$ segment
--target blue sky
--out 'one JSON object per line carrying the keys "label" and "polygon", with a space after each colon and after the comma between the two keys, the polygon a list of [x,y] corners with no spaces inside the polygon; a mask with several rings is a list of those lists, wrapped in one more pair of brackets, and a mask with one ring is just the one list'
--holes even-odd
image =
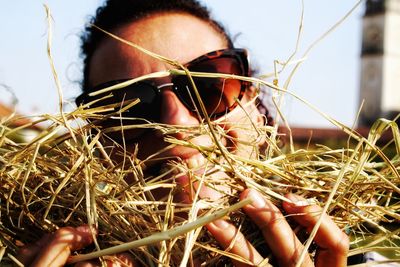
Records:
{"label": "blue sky", "polygon": [[[18,111],[29,115],[37,113],[57,113],[58,98],[46,53],[47,28],[43,3],[39,1],[5,1],[0,10],[0,33],[2,37],[0,53],[0,100],[9,104],[11,100],[10,93],[3,89],[4,85],[12,89],[19,101],[16,107]],[[292,79],[289,90],[304,98],[332,117],[348,125],[352,125],[358,106],[358,95],[361,37],[361,21],[363,9],[361,5],[346,21],[312,50]],[[224,24],[235,38],[237,46],[248,48],[252,56],[251,61],[259,70],[259,75],[273,72],[274,60],[284,61],[294,51],[302,8],[300,0],[252,0],[248,1],[238,0],[202,0],[212,11],[216,18]],[[79,85],[81,70],[79,55],[79,34],[88,18],[103,1],[99,0],[70,1],[48,0],[46,4],[50,7],[54,21],[53,38],[53,55],[63,90],[65,101],[71,101],[80,92]],[[357,1],[304,0],[304,9],[303,32],[298,52],[294,59],[301,59],[303,54],[310,44],[318,38],[351,9]],[[284,113],[292,126],[310,126],[327,127],[331,126],[325,119],[302,103],[290,97],[285,97]],[[279,81],[282,86],[288,73],[281,74]]]}

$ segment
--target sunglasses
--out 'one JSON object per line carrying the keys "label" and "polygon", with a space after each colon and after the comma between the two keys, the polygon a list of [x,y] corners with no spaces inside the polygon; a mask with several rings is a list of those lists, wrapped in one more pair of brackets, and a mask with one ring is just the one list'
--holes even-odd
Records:
{"label": "sunglasses", "polygon": [[[92,93],[132,79],[127,79],[111,81],[104,83],[87,90],[75,99],[78,106],[85,104],[90,108],[105,107],[111,107],[103,114],[108,115],[117,114],[121,118],[130,118],[123,124],[137,124],[144,121],[160,122],[161,110],[161,91],[167,88],[173,91],[189,111],[203,116],[200,110],[199,100],[197,98],[191,81],[187,75],[173,75],[168,83],[160,83],[160,79],[154,78],[137,82],[115,90],[95,95]],[[193,77],[192,78],[209,117],[214,120],[220,117],[234,109],[243,96],[245,91],[248,87],[249,83],[241,80],[229,78]],[[185,67],[192,72],[200,72],[230,74],[241,76],[249,76],[249,66],[247,52],[243,49],[225,49],[211,52],[201,56],[186,64]],[[98,123],[102,126],[110,127],[120,125],[122,121],[115,119],[113,123],[111,118]],[[129,105],[138,99],[140,100],[137,104]],[[129,107],[124,109],[128,105]]]}

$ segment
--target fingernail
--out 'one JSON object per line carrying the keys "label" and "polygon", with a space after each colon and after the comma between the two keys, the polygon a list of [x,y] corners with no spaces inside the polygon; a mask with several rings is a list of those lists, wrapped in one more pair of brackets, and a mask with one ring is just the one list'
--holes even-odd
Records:
{"label": "fingernail", "polygon": [[[91,229],[89,225],[82,225],[80,226],[79,226],[75,229],[79,232],[84,233],[90,233],[91,235],[91,232],[92,234]],[[95,234],[97,232],[95,228],[93,229],[94,231]]]}
{"label": "fingernail", "polygon": [[256,208],[262,208],[266,205],[265,201],[261,195],[257,192],[251,189],[248,195],[248,196],[252,201],[251,205]]}
{"label": "fingernail", "polygon": [[229,223],[224,220],[220,219],[212,222],[216,227],[217,227],[221,229],[225,229],[229,227],[230,225]]}
{"label": "fingernail", "polygon": [[288,194],[287,197],[289,199],[293,202],[293,204],[299,207],[311,205],[308,202],[308,201],[301,197],[295,194]]}
{"label": "fingernail", "polygon": [[86,233],[90,233],[90,227],[87,225],[82,225],[78,227],[76,227],[77,232],[78,231],[79,232]]}

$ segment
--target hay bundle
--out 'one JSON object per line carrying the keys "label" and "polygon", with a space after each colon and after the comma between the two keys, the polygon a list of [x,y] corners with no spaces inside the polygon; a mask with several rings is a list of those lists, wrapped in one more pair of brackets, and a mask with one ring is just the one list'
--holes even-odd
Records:
{"label": "hay bundle", "polygon": [[[198,174],[181,162],[170,162],[170,167],[151,177],[145,177],[143,173],[145,161],[137,159],[132,151],[125,151],[125,161],[113,163],[99,139],[107,135],[106,131],[88,133],[91,126],[78,127],[72,131],[63,122],[62,117],[47,117],[53,124],[28,143],[16,143],[10,138],[29,124],[14,130],[7,127],[11,120],[2,121],[0,143],[0,182],[1,218],[0,229],[2,246],[9,256],[16,255],[19,245],[34,242],[44,234],[65,226],[94,225],[98,230],[95,251],[137,240],[134,244],[128,243],[127,247],[118,249],[128,250],[145,265],[154,265],[160,263],[173,266],[197,257],[207,263],[221,262],[223,255],[231,255],[220,250],[214,241],[200,226],[214,218],[207,215],[225,216],[227,209],[231,212],[230,220],[241,228],[250,240],[257,245],[263,245],[251,224],[234,204],[238,202],[238,192],[246,187],[253,187],[279,205],[284,193],[294,192],[322,206],[340,227],[352,237],[352,254],[379,249],[397,249],[393,241],[398,238],[399,228],[399,133],[396,123],[382,120],[375,124],[368,139],[352,134],[357,141],[354,147],[333,150],[323,146],[308,150],[302,149],[285,152],[276,145],[280,137],[275,128],[266,126],[258,131],[267,138],[268,148],[256,159],[245,158],[220,150],[217,146],[212,149],[195,146],[188,141],[177,140],[167,134],[165,139],[173,145],[183,145],[198,149],[209,161],[209,167],[204,173]],[[217,203],[196,197],[193,204],[174,203],[173,195],[178,189],[174,179],[187,172],[191,173],[193,180],[201,181],[208,186],[215,187],[220,183],[228,184],[231,189]],[[79,109],[63,117],[68,121],[82,118],[101,116],[96,111]],[[389,128],[393,130],[393,140],[382,149],[376,145],[380,135]],[[229,175],[222,181],[210,179],[216,168],[224,170]],[[145,127],[154,127],[167,133],[183,130],[170,126],[152,124]],[[167,188],[169,193],[158,200],[153,193],[159,188]],[[185,129],[191,133],[206,132],[207,125]],[[391,157],[385,153],[390,147],[396,151]],[[168,235],[151,237],[154,233],[163,233]],[[10,257],[6,257],[2,260],[7,263]]]}

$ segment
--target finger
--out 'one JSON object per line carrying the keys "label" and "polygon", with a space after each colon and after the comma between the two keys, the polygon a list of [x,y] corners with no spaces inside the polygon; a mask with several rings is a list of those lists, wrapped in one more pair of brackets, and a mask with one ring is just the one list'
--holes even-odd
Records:
{"label": "finger", "polygon": [[63,266],[66,262],[72,251],[78,250],[88,245],[93,242],[92,234],[89,226],[81,226],[76,228],[68,227],[62,228],[53,233],[47,245],[43,246],[39,256],[37,256],[31,266]]}
{"label": "finger", "polygon": [[101,264],[97,262],[91,261],[81,261],[83,262],[79,262],[74,265],[74,267],[97,267],[101,266]]}
{"label": "finger", "polygon": [[108,267],[136,267],[135,262],[130,254],[126,253],[121,253],[123,254],[119,254],[112,256],[108,257],[104,257],[106,261]]}
{"label": "finger", "polygon": [[17,259],[26,266],[27,265],[28,265],[34,260],[36,256],[42,249],[46,244],[50,242],[51,234],[46,234],[39,240],[34,243],[26,245],[19,249]]}
{"label": "finger", "polygon": [[[291,266],[295,264],[300,256],[304,247],[298,239],[288,223],[279,209],[255,190],[251,189],[246,189],[240,196],[241,199],[250,198],[253,202],[249,205],[244,206],[243,209],[250,218],[255,222],[262,232],[266,242],[279,263],[280,266]],[[310,257],[307,255],[303,262],[302,266],[312,266],[313,264]]]}
{"label": "finger", "polygon": [[[205,226],[208,230],[214,237],[223,248],[231,253],[235,254],[252,263],[255,264],[262,262],[263,258],[251,244],[243,235],[236,227],[229,223],[223,220],[217,220]],[[248,266],[248,265],[242,262],[238,261],[234,261],[235,267]]]}
{"label": "finger", "polygon": [[[339,229],[339,228],[327,214],[322,214],[322,221],[314,239],[319,248],[315,260],[316,266],[346,266],[347,262],[347,256],[349,248],[349,239],[347,235]],[[284,202],[283,205],[284,209],[290,214],[298,214],[293,217],[299,224],[306,228],[308,232],[311,232],[313,228],[321,216],[322,208],[316,205],[307,205],[305,199],[299,196],[292,194],[288,194],[287,197],[295,203]]]}
{"label": "finger", "polygon": [[[133,267],[137,266],[131,255],[127,253],[116,254],[118,255],[109,256],[105,256],[103,257],[105,265],[108,267]],[[74,267],[98,267],[102,266],[100,262],[101,261],[87,261],[83,262],[80,262],[74,265]]]}

